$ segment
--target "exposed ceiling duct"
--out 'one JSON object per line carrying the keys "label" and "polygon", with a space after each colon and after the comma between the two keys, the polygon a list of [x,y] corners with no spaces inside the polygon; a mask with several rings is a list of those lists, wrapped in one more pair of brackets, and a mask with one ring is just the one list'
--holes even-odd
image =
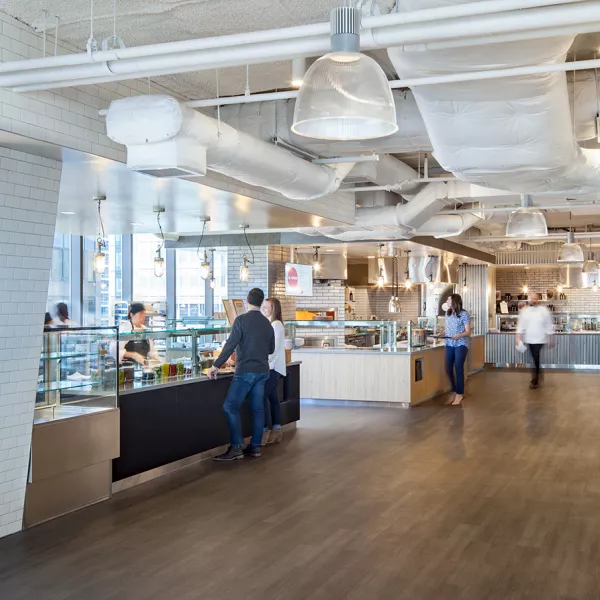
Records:
{"label": "exposed ceiling duct", "polygon": [[112,102],[107,115],[107,134],[113,140],[127,146],[127,165],[131,169],[156,175],[176,176],[189,174],[202,175],[209,169],[251,185],[273,190],[288,198],[296,200],[309,200],[332,194],[355,164],[351,163],[327,166],[317,165],[297,157],[287,151],[238,131],[230,126],[187,107],[169,96],[149,95],[122,99]]}
{"label": "exposed ceiling duct", "polygon": [[[514,78],[417,87],[414,94],[430,135],[436,158],[444,168],[464,180],[499,189],[535,194],[573,196],[595,192],[600,189],[600,151],[580,149],[575,140],[570,116],[567,80],[565,73],[548,73]],[[472,48],[445,49],[441,51],[408,52],[394,48],[389,49],[388,54],[396,69],[405,77],[427,76],[485,69],[498,69],[540,64],[564,62],[574,37],[563,37],[479,46],[475,52]],[[451,4],[445,0],[419,0],[418,7],[426,9]],[[417,4],[412,0],[399,0],[399,10],[413,11]]]}
{"label": "exposed ceiling duct", "polygon": [[311,229],[302,229],[298,232],[310,235],[322,235],[346,242],[377,239],[409,239],[417,235],[430,235],[437,238],[454,237],[460,235],[481,221],[482,217],[474,213],[468,213],[460,215],[438,215],[437,213],[451,202],[454,193],[467,193],[466,188],[477,188],[457,181],[446,183],[431,183],[424,187],[410,202],[390,206],[356,209],[356,226],[348,228],[334,228],[330,227]]}

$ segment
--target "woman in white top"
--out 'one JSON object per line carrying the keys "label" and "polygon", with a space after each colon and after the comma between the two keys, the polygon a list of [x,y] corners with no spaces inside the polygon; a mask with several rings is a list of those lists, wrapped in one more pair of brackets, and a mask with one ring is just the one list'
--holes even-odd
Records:
{"label": "woman in white top", "polygon": [[[262,446],[279,443],[282,439],[280,405],[278,394],[278,384],[280,377],[286,377],[285,346],[284,348],[285,337],[284,324],[283,326],[281,303],[277,298],[268,298],[263,303],[261,309],[263,313],[271,322],[275,337],[275,350],[269,357],[270,376],[265,386],[265,422],[262,441]],[[269,414],[271,415],[272,429],[269,431]]]}
{"label": "woman in white top", "polygon": [[[150,359],[161,360],[155,348],[153,340],[140,336],[140,339],[119,342],[119,348],[118,359],[120,364],[132,364],[137,363],[143,366],[146,359]],[[119,333],[124,333],[141,332],[146,330],[145,322],[147,314],[143,303],[135,302],[130,305],[128,313],[128,320],[119,324]]]}

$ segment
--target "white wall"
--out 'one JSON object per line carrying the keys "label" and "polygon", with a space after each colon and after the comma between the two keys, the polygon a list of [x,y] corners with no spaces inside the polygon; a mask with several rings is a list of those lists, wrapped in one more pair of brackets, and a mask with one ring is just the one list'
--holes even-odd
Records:
{"label": "white wall", "polygon": [[42,343],[43,321],[46,305],[61,169],[62,163],[0,147],[0,537],[19,531],[22,527],[23,508],[28,468],[37,378]]}

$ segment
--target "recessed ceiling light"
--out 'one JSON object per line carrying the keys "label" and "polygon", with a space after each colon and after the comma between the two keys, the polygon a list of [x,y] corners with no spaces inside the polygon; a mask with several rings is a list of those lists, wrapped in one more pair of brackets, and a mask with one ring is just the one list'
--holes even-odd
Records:
{"label": "recessed ceiling light", "polygon": [[63,215],[67,215],[70,216],[72,215],[76,215],[76,212],[70,211],[61,211],[62,216]]}

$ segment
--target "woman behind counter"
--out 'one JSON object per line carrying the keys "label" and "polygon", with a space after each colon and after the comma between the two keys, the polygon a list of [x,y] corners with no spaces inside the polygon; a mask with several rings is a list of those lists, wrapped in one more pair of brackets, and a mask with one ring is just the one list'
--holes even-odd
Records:
{"label": "woman behind counter", "polygon": [[469,313],[463,309],[463,303],[460,294],[453,294],[448,299],[449,305],[445,322],[446,328],[446,344],[445,353],[446,371],[452,387],[453,397],[451,404],[455,406],[460,406],[464,395],[464,366],[468,351],[471,331],[471,321]]}
{"label": "woman behind counter", "polygon": [[[278,383],[281,376],[286,377],[285,346],[285,332],[283,324],[281,302],[276,298],[268,298],[262,304],[261,311],[271,322],[275,337],[275,351],[269,357],[270,376],[265,385],[265,405],[264,409],[265,419],[262,442],[263,446],[281,442],[282,438],[280,404],[278,394]],[[272,427],[269,431],[269,414],[271,415]]]}
{"label": "woman behind counter", "polygon": [[[139,364],[143,366],[146,359],[161,360],[155,349],[153,340],[141,339],[134,339],[126,342],[122,341],[119,342],[119,364]],[[119,334],[147,331],[145,324],[147,314],[143,303],[135,302],[130,305],[128,313],[128,320],[122,322],[119,326]]]}

